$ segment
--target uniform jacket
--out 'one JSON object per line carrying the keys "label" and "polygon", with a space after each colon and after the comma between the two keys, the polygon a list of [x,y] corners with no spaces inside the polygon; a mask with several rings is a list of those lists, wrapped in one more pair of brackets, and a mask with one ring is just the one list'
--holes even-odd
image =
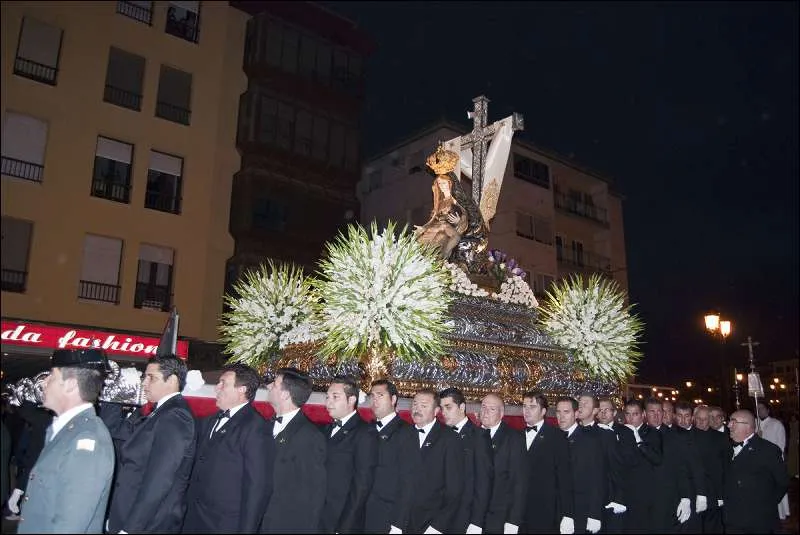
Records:
{"label": "uniform jacket", "polygon": [[109,432],[92,407],[80,412],[61,429],[52,440],[46,443],[30,473],[25,496],[21,504],[21,521],[16,533],[102,533],[114,469],[114,449]]}
{"label": "uniform jacket", "polygon": [[542,421],[541,426],[525,456],[527,487],[525,510],[525,520],[520,533],[557,533],[562,516],[574,518],[574,498],[569,447],[565,434],[559,429]]}
{"label": "uniform jacket", "polygon": [[493,488],[484,529],[484,533],[503,533],[504,523],[510,523],[521,527],[524,516],[526,485],[526,475],[524,471],[524,464],[525,440],[520,432],[508,426],[505,422],[501,422],[493,437],[491,437],[494,467],[494,475]]}
{"label": "uniform jacket", "polygon": [[470,523],[483,528],[490,498],[494,475],[494,470],[490,438],[487,431],[476,426],[469,419],[459,431],[458,436],[461,443],[464,455],[462,472],[464,481],[462,497],[456,519],[452,527],[452,531],[458,533],[464,533]]}
{"label": "uniform jacket", "polygon": [[187,533],[257,533],[272,490],[272,473],[275,456],[275,444],[269,432],[267,421],[248,403],[238,410],[212,437],[211,431],[218,421],[216,414],[200,419],[197,425],[197,446],[196,457],[187,494],[187,511],[182,530]]}
{"label": "uniform jacket", "polygon": [[588,429],[579,425],[567,439],[569,445],[570,461],[572,472],[574,499],[574,519],[576,532],[585,532],[587,519],[590,518],[601,521],[607,493],[607,473],[601,434],[605,431],[594,426]]}

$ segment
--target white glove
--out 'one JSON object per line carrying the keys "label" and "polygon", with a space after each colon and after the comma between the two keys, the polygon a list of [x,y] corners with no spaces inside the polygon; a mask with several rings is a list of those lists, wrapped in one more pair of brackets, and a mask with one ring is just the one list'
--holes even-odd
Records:
{"label": "white glove", "polygon": [[466,530],[466,534],[469,535],[481,535],[482,533],[482,528],[473,524],[469,524],[469,525]]}
{"label": "white glove", "polygon": [[504,522],[503,533],[505,534],[517,535],[519,528],[518,526],[511,523],[506,522],[505,524]]}
{"label": "white glove", "polygon": [[389,534],[391,535],[395,534],[400,535],[402,535],[402,530],[398,528],[391,524]]}
{"label": "white glove", "polygon": [[717,501],[717,506],[719,507],[723,507],[724,503],[724,500],[720,499],[718,500]]}
{"label": "white glove", "polygon": [[681,524],[687,521],[691,515],[691,511],[690,500],[687,498],[682,498],[679,503],[676,513],[677,518]]}
{"label": "white glove", "polygon": [[24,493],[25,492],[20,489],[15,488],[7,502],[7,506],[10,512],[14,514],[19,514],[19,509],[18,504],[19,500]]}
{"label": "white glove", "polygon": [[123,530],[120,530],[118,533],[123,535],[127,535],[129,533]]}
{"label": "white glove", "polygon": [[565,535],[570,535],[574,534],[574,520],[570,517],[563,516],[560,523],[559,530],[560,534]]}
{"label": "white glove", "polygon": [[425,535],[432,535],[441,534],[441,532],[437,530],[430,525],[429,525],[427,529],[423,532],[424,534]]}
{"label": "white glove", "polygon": [[586,527],[587,531],[591,532],[592,533],[597,533],[601,528],[601,522],[598,520],[591,518],[587,518],[587,523]]}
{"label": "white glove", "polygon": [[620,514],[626,512],[627,508],[623,505],[615,502],[611,502],[605,506],[605,509],[612,509],[614,514]]}
{"label": "white glove", "polygon": [[708,506],[707,497],[703,495],[696,495],[696,502],[695,509],[697,513],[700,513],[707,510]]}

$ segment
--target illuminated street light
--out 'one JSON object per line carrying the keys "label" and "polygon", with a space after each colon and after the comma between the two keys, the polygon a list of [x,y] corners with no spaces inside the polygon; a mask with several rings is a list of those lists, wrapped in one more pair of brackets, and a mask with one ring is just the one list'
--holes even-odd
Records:
{"label": "illuminated street light", "polygon": [[737,382],[742,382],[744,378],[744,376],[742,373],[738,373],[737,372],[736,377]]}
{"label": "illuminated street light", "polygon": [[692,381],[686,381],[686,383],[685,384],[687,388],[691,388],[693,385]]}
{"label": "illuminated street light", "polygon": [[705,315],[704,317],[706,329],[711,332],[715,332],[719,329],[720,325],[720,315],[713,313]]}
{"label": "illuminated street light", "polygon": [[776,378],[773,378],[773,382],[777,384],[781,381],[780,380],[778,377],[774,377]]}
{"label": "illuminated street light", "polygon": [[708,387],[707,390],[709,393],[713,392],[713,388],[712,387]]}
{"label": "illuminated street light", "polygon": [[784,384],[780,384],[779,387],[780,385],[780,389],[784,390],[786,389],[786,385]]}
{"label": "illuminated street light", "polygon": [[719,330],[720,334],[723,338],[727,338],[731,333],[732,329],[732,325],[730,321],[725,320],[720,322],[719,326]]}

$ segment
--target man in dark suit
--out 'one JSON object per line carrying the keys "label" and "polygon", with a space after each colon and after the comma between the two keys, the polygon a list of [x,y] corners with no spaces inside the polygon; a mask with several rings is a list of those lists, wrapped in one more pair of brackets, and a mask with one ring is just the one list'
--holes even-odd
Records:
{"label": "man in dark suit", "polygon": [[466,400],[462,392],[456,388],[447,388],[440,393],[440,407],[446,425],[454,430],[460,439],[464,454],[462,471],[464,483],[460,506],[455,521],[450,529],[453,533],[481,533],[483,528],[490,497],[494,473],[490,439],[487,432],[474,425],[466,415]]}
{"label": "man in dark suit", "polygon": [[679,401],[674,406],[674,423],[673,429],[684,442],[685,454],[684,462],[687,468],[692,492],[690,496],[691,514],[689,520],[678,527],[680,532],[697,533],[702,531],[702,515],[709,507],[709,491],[708,482],[702,460],[702,451],[704,438],[693,425],[693,411],[691,405],[683,401]]}
{"label": "man in dark suit", "polygon": [[195,456],[195,421],[187,403],[180,393],[185,385],[187,370],[185,361],[175,356],[150,357],[145,372],[143,388],[148,401],[156,404],[152,412],[145,417],[139,408],[128,419],[122,419],[121,405],[101,403],[101,416],[106,423],[117,446],[119,463],[112,492],[107,524],[108,533],[139,533],[146,532],[175,533],[180,532],[186,509],[185,496]]}
{"label": "man in dark suit", "polygon": [[522,533],[539,533],[574,532],[574,499],[569,448],[566,435],[557,428],[544,422],[548,407],[548,400],[540,390],[524,393],[522,409],[526,425],[525,432],[526,457],[524,478],[528,481],[525,505],[525,517],[522,528]]}
{"label": "man in dark suit", "polygon": [[511,428],[503,421],[504,413],[504,401],[495,394],[489,394],[482,399],[480,417],[483,428],[489,431],[492,447],[494,467],[494,479],[490,502],[487,512],[485,533],[518,533],[524,519],[526,485],[525,460],[525,442],[521,433]]}
{"label": "man in dark suit", "polygon": [[225,366],[215,388],[218,413],[202,419],[197,424],[197,454],[187,494],[187,511],[182,530],[187,533],[257,533],[271,493],[272,473],[275,455],[275,446],[264,418],[251,406],[261,381],[257,372],[248,366],[238,363]]}
{"label": "man in dark suit", "polygon": [[267,533],[313,533],[319,531],[321,514],[325,499],[327,480],[325,467],[326,451],[326,440],[320,431],[300,410],[312,393],[312,381],[307,374],[294,368],[281,368],[276,371],[275,380],[268,385],[268,399],[276,414],[268,428],[275,440],[276,452],[273,473],[273,488],[260,531]]}
{"label": "man in dark suit", "polygon": [[395,413],[398,400],[398,391],[393,383],[383,378],[372,383],[370,393],[371,408],[376,419],[371,425],[370,432],[377,444],[378,456],[372,491],[366,501],[365,533],[387,533],[395,516],[399,514],[401,470],[401,459],[405,457],[406,436],[412,434],[411,427]]}
{"label": "man in dark suit", "polygon": [[730,460],[730,441],[729,437],[710,428],[710,412],[709,407],[702,405],[695,408],[693,416],[693,429],[696,435],[702,465],[704,469],[708,494],[708,509],[701,514],[702,528],[703,533],[722,533],[722,516],[724,475]]}
{"label": "man in dark suit", "polygon": [[779,448],[755,434],[755,420],[751,411],[741,410],[733,413],[729,421],[730,435],[733,442],[732,459],[724,484],[724,520],[726,533],[776,533],[779,527],[778,516],[778,505],[788,490],[789,476]]}
{"label": "man in dark suit", "polygon": [[617,410],[612,400],[607,397],[598,398],[597,426],[613,433],[613,446],[611,454],[610,467],[609,490],[610,502],[604,507],[602,531],[606,533],[619,533],[623,531],[625,515],[627,510],[627,502],[624,483],[627,477],[627,473],[637,454],[635,440],[632,431],[624,425],[616,422]]}
{"label": "man in dark suit", "polygon": [[324,435],[327,439],[327,455],[325,464],[327,473],[327,491],[321,519],[320,531],[327,533],[360,533],[364,531],[365,509],[366,501],[372,489],[377,458],[378,444],[368,424],[361,419],[357,411],[359,390],[355,380],[347,377],[335,377],[328,389],[326,399],[326,408],[334,423],[322,427]]}
{"label": "man in dark suit", "polygon": [[571,470],[573,482],[575,533],[598,533],[602,524],[601,518],[606,496],[606,473],[603,446],[597,436],[581,427],[577,420],[578,401],[570,397],[561,397],[556,404],[556,415],[559,427],[566,435],[569,449]]}
{"label": "man in dark suit", "polygon": [[655,428],[651,427],[644,422],[644,408],[642,402],[638,400],[632,399],[626,402],[624,410],[625,414],[626,427],[632,432],[636,446],[636,454],[629,460],[630,464],[627,471],[627,478],[623,481],[624,493],[627,498],[625,521],[625,533],[648,533],[652,531],[651,524],[655,513],[656,499],[652,487],[656,471],[662,462],[662,436]]}
{"label": "man in dark suit", "polygon": [[436,419],[440,411],[438,392],[424,388],[415,394],[412,404],[412,418],[416,432],[406,435],[405,451],[402,460],[400,511],[392,522],[390,532],[423,533],[444,533],[450,530],[459,508],[463,489],[463,452],[460,438]]}

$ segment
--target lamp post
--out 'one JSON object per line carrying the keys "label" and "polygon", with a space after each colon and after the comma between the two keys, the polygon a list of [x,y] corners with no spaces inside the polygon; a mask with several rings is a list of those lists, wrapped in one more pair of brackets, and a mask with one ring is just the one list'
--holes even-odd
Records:
{"label": "lamp post", "polygon": [[724,407],[729,401],[728,385],[729,379],[724,360],[725,350],[725,343],[732,330],[732,321],[721,319],[720,315],[716,313],[710,313],[704,316],[704,320],[706,329],[712,336],[719,337],[721,344],[719,355],[719,364],[722,376],[722,380],[720,384],[720,405]]}

